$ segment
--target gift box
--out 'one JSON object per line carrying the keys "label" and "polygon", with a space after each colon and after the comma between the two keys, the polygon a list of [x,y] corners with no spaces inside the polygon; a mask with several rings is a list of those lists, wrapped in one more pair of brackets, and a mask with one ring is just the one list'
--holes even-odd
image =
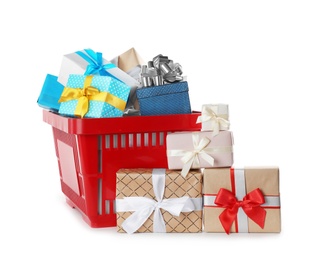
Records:
{"label": "gift box", "polygon": [[161,168],[157,169],[139,169],[121,169],[117,171],[116,194],[116,202],[117,222],[118,232],[136,233],[153,232],[168,232],[166,233],[175,232],[179,233],[188,232],[194,233],[202,231],[202,173],[199,171],[190,171],[187,178],[182,177],[180,172]]}
{"label": "gift box", "polygon": [[129,75],[121,69],[111,62],[106,59],[102,57],[102,53],[94,51],[90,49],[86,49],[76,52],[64,55],[62,59],[60,70],[58,77],[58,82],[65,86],[67,83],[70,74],[98,75],[105,76],[111,76],[123,82],[127,85],[131,87],[130,93],[128,103],[127,101],[126,109],[133,108],[136,96],[135,91],[140,85],[139,81]]}
{"label": "gift box", "polygon": [[70,74],[98,75],[107,76],[112,76],[120,80],[131,87],[137,87],[140,85],[138,81],[130,76],[114,64],[102,57],[102,53],[94,51],[90,49],[84,49],[76,52],[64,55],[61,64],[60,71],[58,76],[58,80],[62,85],[66,85]]}
{"label": "gift box", "polygon": [[129,86],[120,81],[108,76],[99,76],[87,75],[89,76],[81,75],[71,74],[59,100],[61,103],[59,111],[60,114],[68,116],[95,118],[112,117],[118,117],[122,116],[126,105],[130,90]]}
{"label": "gift box", "polygon": [[143,59],[141,57],[137,51],[133,48],[132,48],[116,57],[110,61],[112,63],[132,77],[136,79],[140,82],[139,78],[140,76],[141,67],[144,63]]}
{"label": "gift box", "polygon": [[[141,81],[140,76],[141,67],[144,62],[137,51],[133,48],[130,49],[111,60],[110,62],[114,64],[120,69],[128,74],[128,75],[137,80],[138,83],[140,84]],[[131,88],[130,94],[129,97],[127,104],[127,109],[125,112],[125,114],[139,115],[139,106],[136,95],[136,88]]]}
{"label": "gift box", "polygon": [[203,192],[204,196],[204,218],[203,223],[205,232],[223,232],[230,233],[234,232],[245,233],[250,232],[276,233],[281,231],[279,180],[279,167],[245,167],[243,168],[226,168],[204,169],[203,174],[204,184],[204,188]]}
{"label": "gift box", "polygon": [[187,80],[179,82],[157,86],[153,86],[138,88],[136,91],[137,98],[139,103],[140,113],[142,115],[155,115],[178,114],[187,114],[191,113],[191,109],[189,95],[188,90],[189,92]]}
{"label": "gift box", "polygon": [[180,132],[168,133],[166,142],[167,148],[168,169],[182,169],[182,175],[185,177],[190,168],[191,169],[222,167],[230,167],[233,163],[233,137],[231,131],[221,131],[218,135],[214,136],[212,131],[202,131],[200,132]]}
{"label": "gift box", "polygon": [[58,111],[60,106],[59,100],[61,95],[64,88],[64,86],[59,83],[56,76],[49,74],[47,74],[40,94],[37,101],[38,105],[43,108],[52,111]]}
{"label": "gift box", "polygon": [[202,127],[202,131],[213,131],[214,136],[215,135],[219,134],[219,131],[225,130],[229,130],[230,125],[229,120],[228,104],[204,104],[202,107],[202,112],[201,110],[202,115],[198,118],[197,123],[201,123]]}

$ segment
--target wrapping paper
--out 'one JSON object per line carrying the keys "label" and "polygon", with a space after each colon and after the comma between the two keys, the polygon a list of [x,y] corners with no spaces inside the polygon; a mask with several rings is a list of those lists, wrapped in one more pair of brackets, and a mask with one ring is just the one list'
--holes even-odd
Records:
{"label": "wrapping paper", "polygon": [[129,75],[134,78],[139,82],[141,81],[139,79],[140,75],[141,67],[144,63],[143,59],[135,49],[136,48],[132,48],[116,57],[110,61],[114,64],[120,69],[125,72]]}
{"label": "wrapping paper", "polygon": [[[62,85],[66,85],[70,74],[83,74],[86,72],[88,65],[90,65],[88,61],[78,54],[78,52],[74,52],[69,54],[64,55],[61,64],[60,71],[58,76],[58,80]],[[114,65],[114,66],[106,70],[107,72],[120,80],[131,87],[139,87],[139,82],[135,79],[130,76],[122,70]],[[102,65],[110,64],[111,62],[104,58],[102,58]],[[80,52],[87,56],[86,50],[81,50]],[[99,73],[94,74],[99,76]]]}
{"label": "wrapping paper", "polygon": [[[179,172],[165,169],[120,169],[117,173],[116,196],[117,225],[118,231],[124,233],[123,224],[135,211],[121,211],[120,209],[122,206],[118,203],[125,198],[142,197],[149,199],[157,200],[157,193],[153,186],[153,171],[163,170],[165,174],[165,182],[163,198],[165,200],[188,197],[192,200],[199,201],[199,209],[189,212],[181,212],[179,216],[174,216],[168,211],[162,208],[156,210],[160,210],[167,233],[174,232],[178,233],[189,232],[202,232],[202,173],[198,171],[191,171],[186,178],[182,177]],[[145,222],[134,232],[138,233],[149,232],[154,232],[154,217],[155,213],[153,212]]]}
{"label": "wrapping paper", "polygon": [[[140,85],[139,81],[131,76],[111,62],[104,58],[103,57],[98,61],[94,59],[90,57],[88,53],[95,55],[102,54],[89,49],[85,49],[83,50],[74,52],[63,56],[59,73],[58,78],[58,82],[65,86],[66,86],[70,74],[79,74],[90,75],[86,71],[92,71],[88,69],[91,64],[86,59],[93,59],[95,64],[100,63],[103,69],[98,71],[93,71],[96,73],[91,73],[91,75],[101,75],[103,71],[107,71],[107,75],[110,75],[114,77],[131,87],[126,107],[126,114],[129,109],[134,109],[136,96],[135,91]],[[82,55],[87,56],[83,59]],[[107,67],[107,69],[104,68]]]}
{"label": "wrapping paper", "polygon": [[43,108],[53,111],[58,111],[60,107],[60,103],[58,102],[62,93],[64,86],[57,82],[57,77],[53,75],[49,74],[47,74],[40,94],[37,101],[38,105]]}
{"label": "wrapping paper", "polygon": [[138,100],[140,108],[140,115],[155,115],[178,114],[187,114],[191,113],[191,106],[190,104],[188,84],[185,80],[184,82],[180,82],[157,86],[143,87],[136,90],[136,93]]}
{"label": "wrapping paper", "polygon": [[136,94],[136,89],[140,86],[141,78],[140,80],[140,75],[141,67],[144,63],[143,59],[135,49],[136,48],[132,48],[116,57],[110,61],[114,64],[120,69],[136,80],[137,80],[138,84],[137,87],[131,88],[131,89],[127,105],[127,110],[124,112],[127,114],[139,115],[140,114],[139,109],[139,105]]}
{"label": "wrapping paper", "polygon": [[230,233],[237,232],[243,233],[250,232],[277,233],[281,231],[280,203],[279,180],[279,167],[246,167],[244,168],[226,168],[204,169],[203,173],[204,179],[204,188],[203,192],[204,196],[204,218],[203,223],[205,232],[226,232],[225,228],[220,218],[223,213],[227,208],[216,205],[216,199],[220,192],[227,190],[236,196],[238,201],[242,201],[247,194],[252,193],[258,189],[264,197],[264,203],[259,206],[259,210],[266,213],[264,221],[261,224],[263,228],[250,217],[251,212],[245,213],[243,207],[239,207],[238,211],[232,224],[230,229]]}
{"label": "wrapping paper", "polygon": [[[129,86],[120,81],[108,76],[88,76],[72,74],[68,78],[67,86],[65,87],[60,99],[61,103],[59,113],[63,115],[70,116],[94,118],[111,117],[118,117],[122,116],[124,111],[130,90]],[[96,99],[97,94],[90,95],[89,88],[99,92],[99,94],[105,97],[107,101],[103,101]],[[77,110],[83,100],[84,106],[88,106],[84,114]],[[67,92],[71,90],[72,91],[77,90],[81,92],[79,97],[76,95],[70,98],[71,94]],[[64,101],[64,96],[66,96]]]}
{"label": "wrapping paper", "polygon": [[206,104],[201,107],[203,108],[202,109],[201,116],[198,118],[197,123],[201,123],[202,127],[202,131],[213,131],[213,134],[216,135],[220,132],[219,131],[225,130],[229,130],[230,125],[229,120],[228,104]]}
{"label": "wrapping paper", "polygon": [[189,169],[224,167],[230,167],[233,163],[233,139],[231,131],[221,131],[218,135],[214,136],[212,131],[204,131],[200,132],[175,132],[167,135],[167,149],[168,169],[182,169],[182,175],[185,177]]}

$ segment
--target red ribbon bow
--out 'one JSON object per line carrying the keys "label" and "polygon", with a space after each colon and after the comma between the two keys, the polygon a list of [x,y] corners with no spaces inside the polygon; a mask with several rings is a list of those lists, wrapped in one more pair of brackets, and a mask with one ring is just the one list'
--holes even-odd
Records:
{"label": "red ribbon bow", "polygon": [[263,195],[260,189],[258,188],[252,191],[245,196],[242,201],[238,201],[234,194],[230,191],[226,189],[221,188],[215,199],[214,203],[219,206],[225,208],[225,209],[219,216],[221,223],[227,234],[229,234],[232,223],[235,221],[239,207],[241,207],[248,217],[251,219],[262,228],[264,228],[264,224],[266,215],[266,211],[260,205],[264,204],[265,200]]}

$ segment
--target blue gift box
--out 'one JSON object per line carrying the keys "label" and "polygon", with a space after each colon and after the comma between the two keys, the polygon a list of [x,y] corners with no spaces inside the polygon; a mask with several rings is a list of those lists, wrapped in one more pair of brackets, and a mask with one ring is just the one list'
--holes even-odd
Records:
{"label": "blue gift box", "polygon": [[47,74],[40,94],[37,101],[38,105],[43,108],[46,109],[53,111],[58,111],[60,107],[60,103],[58,101],[61,95],[64,88],[64,86],[57,81],[58,77],[50,74]]}
{"label": "blue gift box", "polygon": [[142,115],[154,115],[177,114],[187,114],[191,113],[191,109],[189,96],[188,89],[188,85],[187,81],[182,81],[180,82],[172,83],[159,86],[155,86],[143,87],[136,90],[137,98],[139,103],[140,113]]}
{"label": "blue gift box", "polygon": [[123,114],[130,91],[131,87],[120,81],[110,76],[90,75],[70,74],[68,80],[60,99],[59,102],[61,102],[59,113],[66,116],[93,118],[116,117],[121,117]]}

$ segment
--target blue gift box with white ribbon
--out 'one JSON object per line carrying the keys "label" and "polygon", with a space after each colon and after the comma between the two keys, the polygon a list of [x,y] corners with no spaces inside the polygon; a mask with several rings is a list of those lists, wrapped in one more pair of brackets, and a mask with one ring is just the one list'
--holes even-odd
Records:
{"label": "blue gift box with white ribbon", "polygon": [[187,114],[191,113],[191,108],[189,96],[189,90],[187,81],[182,81],[174,83],[157,86],[153,86],[138,88],[136,91],[138,101],[141,115],[155,115],[178,114]]}

